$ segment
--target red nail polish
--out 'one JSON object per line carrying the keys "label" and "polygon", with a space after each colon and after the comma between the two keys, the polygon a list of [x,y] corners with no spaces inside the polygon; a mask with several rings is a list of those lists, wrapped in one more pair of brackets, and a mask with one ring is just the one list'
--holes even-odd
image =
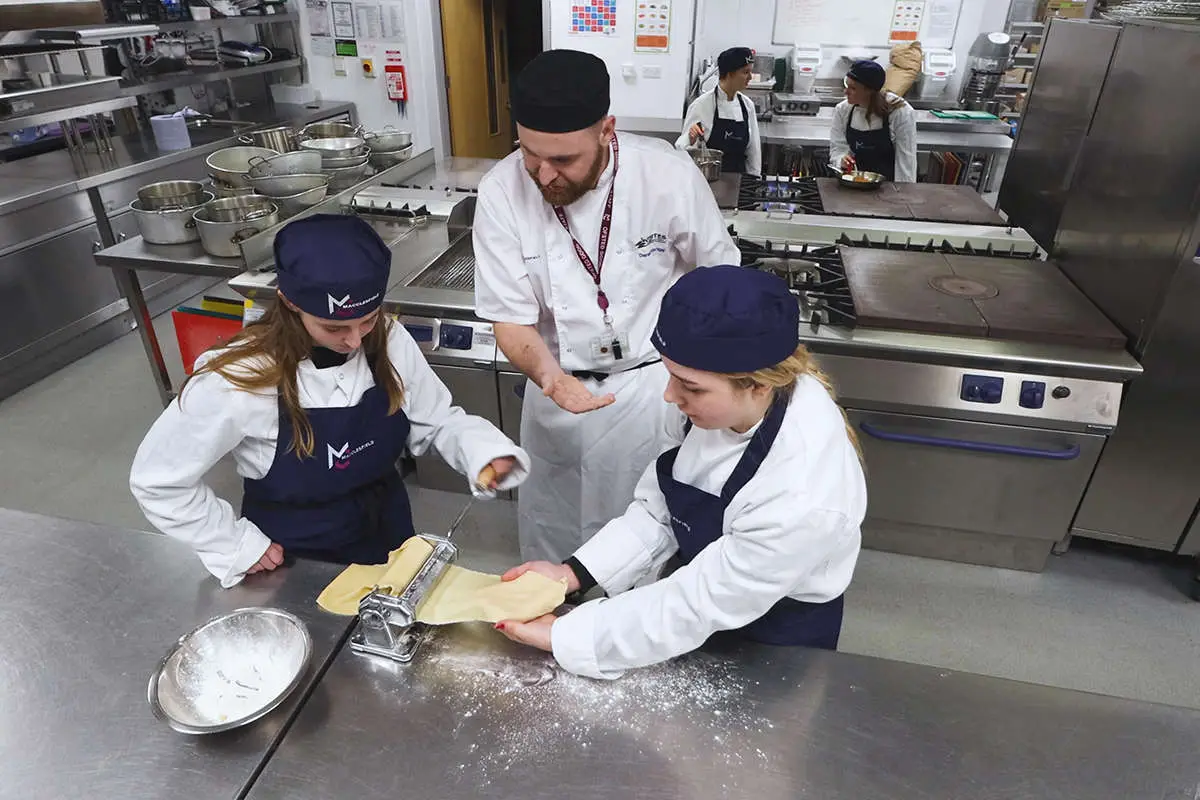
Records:
{"label": "red nail polish", "polygon": [[503,631],[505,627],[504,623],[500,622],[502,623],[496,623],[494,627],[495,627],[495,629]]}

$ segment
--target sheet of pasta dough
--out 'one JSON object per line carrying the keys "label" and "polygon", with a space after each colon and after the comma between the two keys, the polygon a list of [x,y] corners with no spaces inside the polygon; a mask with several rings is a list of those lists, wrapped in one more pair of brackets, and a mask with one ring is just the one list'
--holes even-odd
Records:
{"label": "sheet of pasta dough", "polygon": [[[512,582],[502,582],[498,576],[450,566],[417,610],[418,619],[424,623],[438,625],[477,620],[495,622],[507,619],[528,620],[550,612],[564,601],[566,588],[564,582],[555,581],[535,573],[527,573]],[[412,537],[390,554],[388,562],[382,565],[350,565],[323,590],[317,601],[320,607],[332,613],[344,615],[357,615],[359,602],[375,586],[390,586],[397,593],[411,581],[432,550],[430,544],[419,537]]]}

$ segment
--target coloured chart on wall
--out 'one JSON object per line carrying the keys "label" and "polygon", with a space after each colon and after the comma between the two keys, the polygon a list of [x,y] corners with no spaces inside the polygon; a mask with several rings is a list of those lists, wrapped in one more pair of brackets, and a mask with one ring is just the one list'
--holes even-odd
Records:
{"label": "coloured chart on wall", "polygon": [[586,2],[576,3],[571,6],[571,24],[569,30],[570,35],[614,36],[617,32],[617,0],[589,0]]}
{"label": "coloured chart on wall", "polygon": [[635,52],[655,52],[664,53],[669,52],[670,44],[671,10],[669,0],[637,0],[635,26]]}

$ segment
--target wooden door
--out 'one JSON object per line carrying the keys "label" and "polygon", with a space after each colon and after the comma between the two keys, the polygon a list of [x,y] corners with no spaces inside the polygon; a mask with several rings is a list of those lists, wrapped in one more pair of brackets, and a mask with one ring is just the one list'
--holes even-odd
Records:
{"label": "wooden door", "polygon": [[455,156],[490,158],[502,158],[512,150],[513,135],[509,104],[507,0],[441,0],[441,11],[452,150]]}

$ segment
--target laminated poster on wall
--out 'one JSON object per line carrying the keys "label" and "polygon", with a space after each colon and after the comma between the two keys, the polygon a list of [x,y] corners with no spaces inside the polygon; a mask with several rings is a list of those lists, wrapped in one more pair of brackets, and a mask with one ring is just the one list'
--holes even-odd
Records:
{"label": "laminated poster on wall", "polygon": [[894,5],[892,20],[890,25],[889,44],[893,44],[918,41],[924,16],[926,3],[922,0],[897,0]]}
{"label": "laminated poster on wall", "polygon": [[382,0],[381,5],[381,14],[383,30],[383,39],[389,42],[406,43],[406,32],[404,18],[404,3],[400,0]]}
{"label": "laminated poster on wall", "polygon": [[332,32],[330,17],[329,0],[305,0],[309,32],[311,37],[329,37]]}
{"label": "laminated poster on wall", "polygon": [[635,7],[635,36],[634,51],[646,53],[668,53],[670,48],[671,6],[670,0],[637,0]]}
{"label": "laminated poster on wall", "polygon": [[310,37],[311,51],[314,57],[332,57],[335,53],[334,40],[329,36],[320,36],[314,35]]}
{"label": "laminated poster on wall", "polygon": [[376,41],[385,40],[382,9],[380,5],[376,3],[359,3],[354,4],[356,24],[359,39]]}
{"label": "laminated poster on wall", "polygon": [[572,4],[571,9],[571,18],[568,34],[572,36],[613,36],[617,34],[617,0],[584,0]]}
{"label": "laminated poster on wall", "polygon": [[347,2],[340,2],[335,0],[331,3],[333,34],[336,39],[347,40],[352,40],[356,38],[353,3]]}

